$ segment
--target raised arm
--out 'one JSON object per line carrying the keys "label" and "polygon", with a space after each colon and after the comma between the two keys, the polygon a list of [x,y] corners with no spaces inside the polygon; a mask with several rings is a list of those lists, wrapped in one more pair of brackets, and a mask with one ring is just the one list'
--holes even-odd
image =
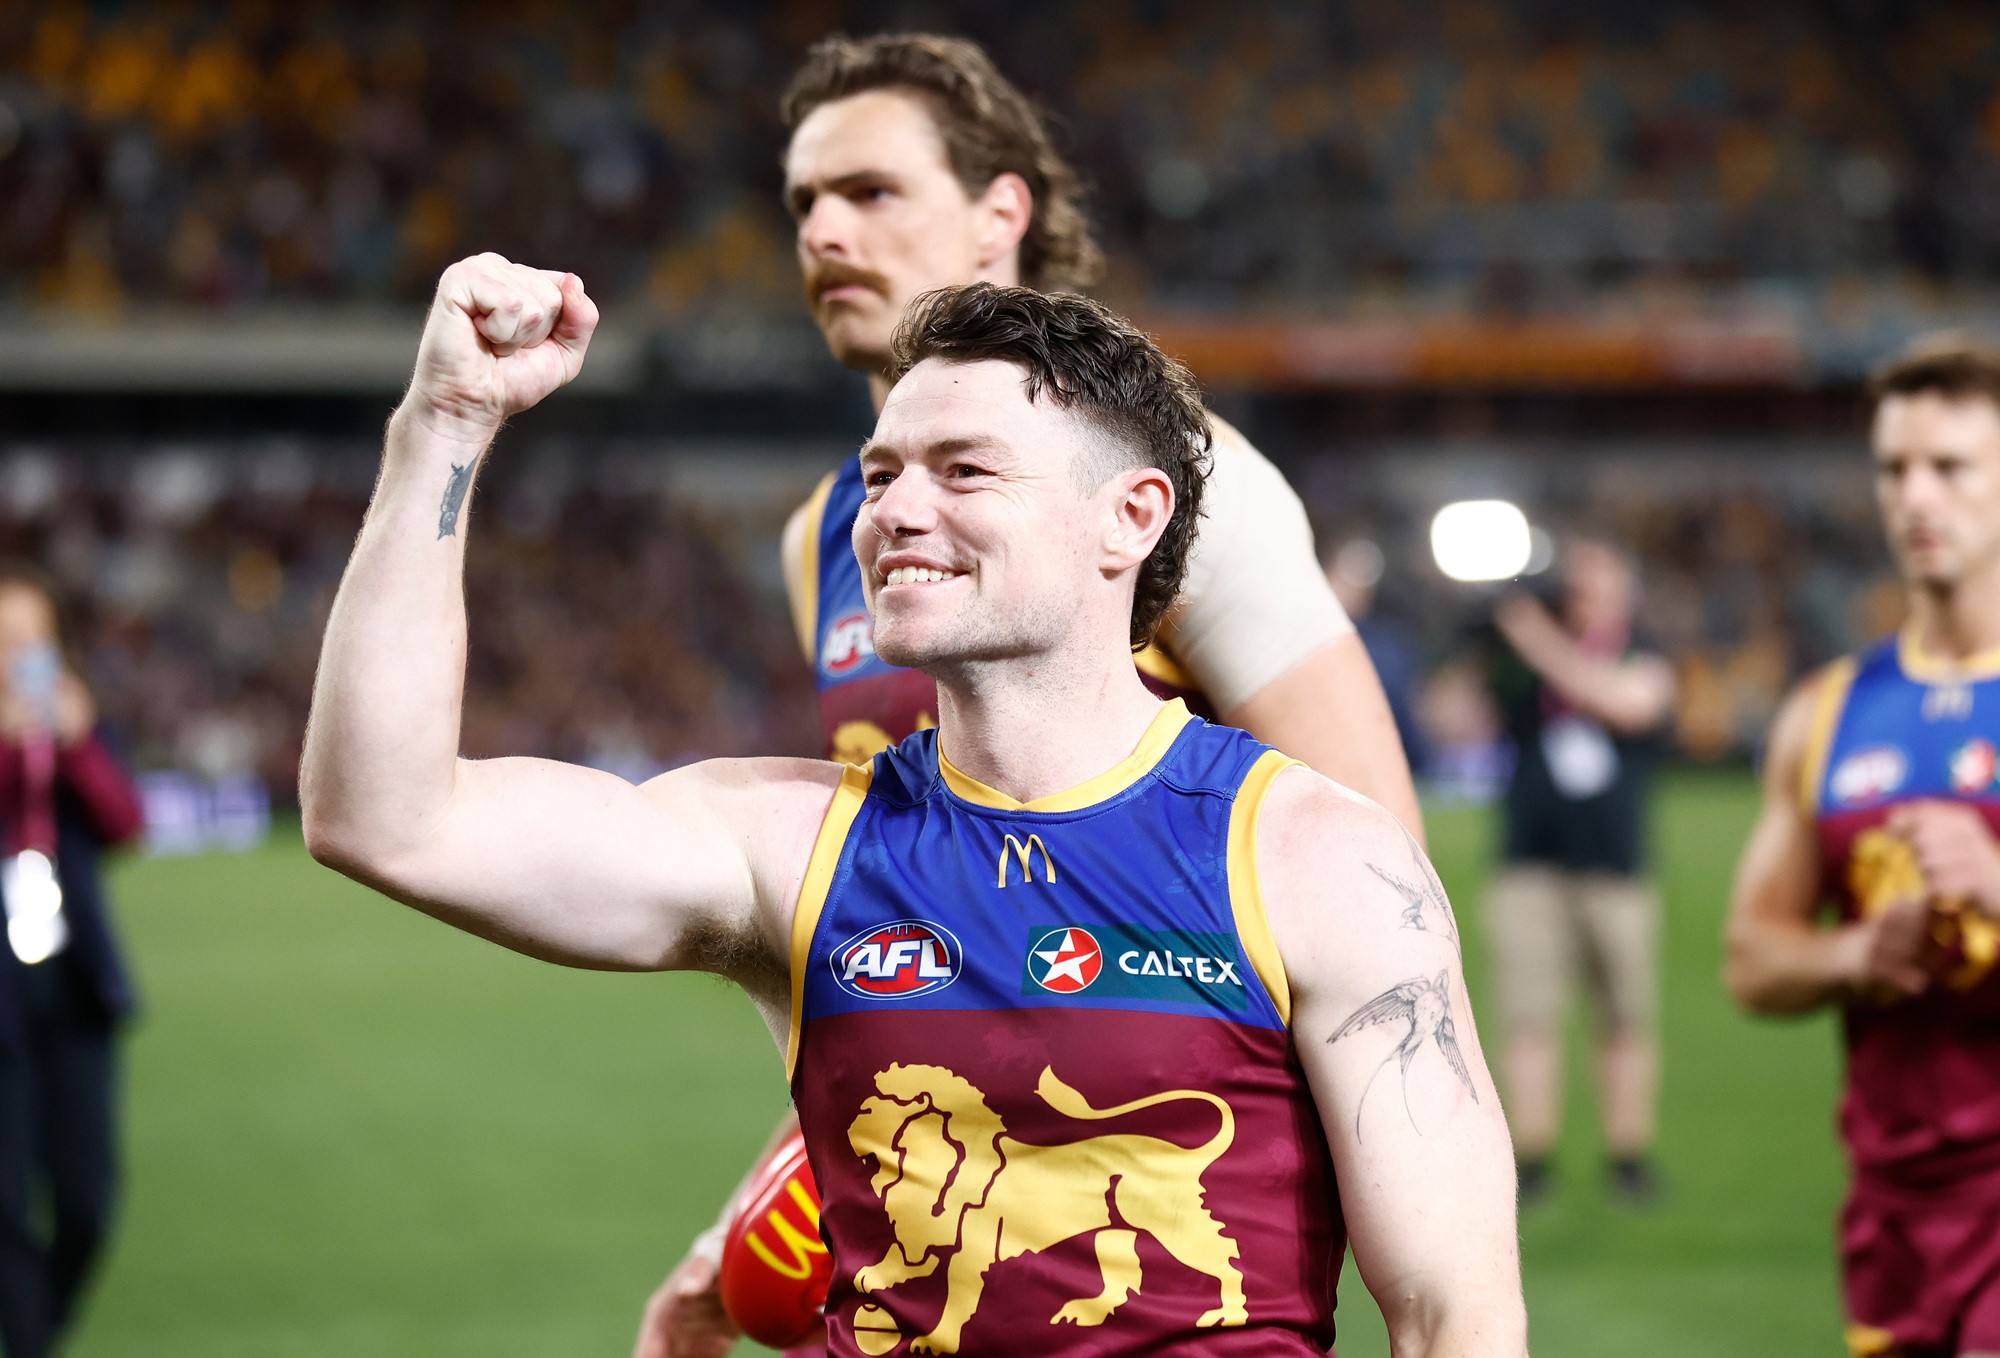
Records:
{"label": "raised arm", "polygon": [[1503,597],[1495,611],[1495,621],[1503,636],[1530,668],[1565,700],[1620,735],[1641,735],[1659,726],[1671,713],[1676,690],[1674,672],[1664,657],[1647,653],[1609,659],[1587,653],[1538,600],[1522,591]]}
{"label": "raised arm", "polygon": [[317,676],[301,771],[301,802],[308,847],[317,859],[446,921],[532,955],[575,965],[620,969],[698,966],[767,982],[784,955],[787,908],[838,774],[831,766],[805,761],[750,761],[693,766],[636,788],[613,775],[545,760],[458,758],[466,634],[462,574],[467,506],[474,477],[504,419],[533,405],[577,375],[598,316],[579,279],[485,255],[455,265],[443,276],[427,321],[410,389],[390,422],[376,491],[332,609]]}
{"label": "raised arm", "polygon": [[1258,853],[1262,892],[1291,985],[1291,1029],[1333,1153],[1341,1201],[1358,1270],[1383,1312],[1396,1358],[1521,1358],[1528,1351],[1516,1236],[1514,1163],[1507,1127],[1481,1051],[1464,985],[1456,919],[1423,850],[1388,815],[1305,771],[1291,770],[1277,779],[1260,819]]}
{"label": "raised arm", "polygon": [[1827,675],[1821,674],[1803,683],[1781,707],[1766,749],[1761,810],[1737,866],[1726,930],[1725,984],[1743,1008],[1767,1014],[1801,1013],[1866,994],[1885,999],[1921,993],[1930,983],[1929,909],[1922,896],[1909,896],[1869,919],[1826,928],[1815,922],[1824,894],[1818,844],[1808,810],[1808,780],[1818,781],[1805,766]]}

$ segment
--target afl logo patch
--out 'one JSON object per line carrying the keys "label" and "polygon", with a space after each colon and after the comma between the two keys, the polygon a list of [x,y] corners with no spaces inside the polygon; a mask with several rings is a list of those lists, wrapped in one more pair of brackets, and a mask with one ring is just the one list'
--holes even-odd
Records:
{"label": "afl logo patch", "polygon": [[1952,787],[1958,794],[1969,796],[1985,790],[1994,780],[1996,771],[2000,769],[2000,756],[1991,742],[1983,738],[1974,738],[1958,748],[1950,758],[1949,774]]}
{"label": "afl logo patch", "polygon": [[1834,801],[1850,804],[1877,800],[1888,796],[1902,786],[1907,776],[1909,762],[1901,749],[1890,745],[1879,745],[1860,750],[1842,760],[1830,776],[1829,789]]}
{"label": "afl logo patch", "polygon": [[962,971],[963,954],[959,942],[944,926],[921,920],[907,919],[876,926],[855,935],[832,951],[829,959],[836,981],[849,993],[869,999],[907,999],[935,992],[951,984]]}
{"label": "afl logo patch", "polygon": [[826,630],[821,647],[822,662],[827,672],[838,675],[851,671],[874,654],[872,643],[872,623],[866,611],[844,614]]}
{"label": "afl logo patch", "polygon": [[1089,931],[1076,927],[1065,927],[1045,931],[1030,945],[1028,961],[1029,975],[1042,989],[1059,994],[1073,994],[1085,990],[1097,979],[1103,968],[1103,951],[1096,938]]}

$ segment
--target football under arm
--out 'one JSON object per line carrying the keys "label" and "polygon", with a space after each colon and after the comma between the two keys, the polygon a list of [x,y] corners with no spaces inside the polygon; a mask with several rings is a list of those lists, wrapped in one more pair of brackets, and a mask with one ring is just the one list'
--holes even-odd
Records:
{"label": "football under arm", "polygon": [[1463,979],[1457,922],[1424,852],[1390,816],[1303,769],[1280,777],[1260,818],[1258,856],[1262,893],[1291,986],[1291,1031],[1333,1156],[1342,1209],[1360,1274],[1384,1314],[1394,1351],[1407,1358],[1522,1358],[1528,1349],[1516,1234],[1514,1161],[1507,1126],[1481,1050]]}

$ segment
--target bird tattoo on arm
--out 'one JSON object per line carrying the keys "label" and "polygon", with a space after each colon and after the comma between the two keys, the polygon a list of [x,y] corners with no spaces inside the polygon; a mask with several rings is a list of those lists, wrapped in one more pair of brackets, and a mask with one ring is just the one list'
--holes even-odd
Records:
{"label": "bird tattoo on arm", "polygon": [[1392,1061],[1399,1063],[1405,1112],[1413,1128],[1422,1134],[1409,1104],[1407,1075],[1410,1066],[1426,1043],[1434,1041],[1449,1066],[1476,1103],[1479,1096],[1456,1039],[1455,1025],[1450,1015],[1449,972],[1442,969],[1434,978],[1418,977],[1407,980],[1362,1005],[1327,1039],[1328,1045],[1377,1024],[1409,1023],[1408,1030],[1371,1075],[1357,1104],[1355,1122],[1356,1141],[1361,1141],[1361,1114],[1375,1080]]}
{"label": "bird tattoo on arm", "polygon": [[1374,874],[1403,898],[1402,926],[1424,932],[1431,932],[1423,911],[1426,905],[1433,907],[1442,923],[1443,932],[1455,948],[1460,947],[1457,923],[1440,880],[1418,846],[1405,832],[1415,871],[1415,881],[1387,871],[1372,863],[1367,865]]}

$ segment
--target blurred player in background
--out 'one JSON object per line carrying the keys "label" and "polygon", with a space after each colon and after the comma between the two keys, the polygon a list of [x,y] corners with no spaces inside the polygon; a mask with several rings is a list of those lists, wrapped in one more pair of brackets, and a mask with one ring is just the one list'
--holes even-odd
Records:
{"label": "blurred player in background", "polygon": [[135,837],[142,825],[138,798],[132,782],[95,733],[95,708],[88,691],[63,662],[52,595],[35,575],[0,567],[0,864],[0,901],[5,907],[8,938],[0,950],[0,1350],[9,1358],[41,1358],[56,1350],[108,1238],[117,1188],[115,1031],[133,1005],[96,866],[101,849]]}
{"label": "blurred player in background", "polygon": [[[1032,105],[970,41],[927,35],[885,35],[861,40],[831,38],[814,47],[785,95],[782,112],[793,133],[785,161],[785,196],[795,221],[807,300],[835,358],[866,375],[878,411],[886,394],[891,341],[908,301],[928,289],[980,280],[1064,291],[1094,282],[1102,263],[1081,208],[1078,177],[1056,152]],[[1421,840],[1420,812],[1395,725],[1369,657],[1319,569],[1304,508],[1278,471],[1235,431],[1219,419],[1205,515],[1180,602],[1137,664],[1155,692],[1192,697],[1198,706],[1380,802]],[[831,754],[842,761],[861,761],[936,720],[936,683],[877,658],[849,533],[863,495],[859,465],[850,457],[787,524],[783,546],[785,574],[801,645],[813,665]],[[678,1358],[724,1351],[732,1339],[713,1289],[718,1232],[710,1232],[649,1302],[637,1350],[641,1358]]]}
{"label": "blurred player in background", "polygon": [[1548,1192],[1560,1125],[1564,1032],[1569,999],[1579,978],[1589,980],[1595,1013],[1600,1094],[1612,1193],[1631,1203],[1649,1202],[1657,1190],[1650,1157],[1657,1100],[1658,893],[1646,872],[1645,821],[1660,728],[1670,714],[1676,687],[1671,665],[1634,632],[1638,579],[1626,555],[1607,542],[1580,537],[1567,545],[1561,564],[1561,599],[1554,613],[1526,590],[1510,593],[1496,606],[1495,623],[1507,647],[1494,666],[1495,697],[1518,756],[1503,798],[1503,858],[1484,911],[1503,1027],[1501,1067],[1520,1167],[1522,1201],[1529,1204]]}
{"label": "blurred player in background", "polygon": [[1768,747],[1762,811],[1739,863],[1728,932],[1727,984],[1745,1008],[1773,1015],[1842,1006],[1848,1059],[1840,1122],[1854,1177],[1839,1229],[1849,1345],[1857,1358],[2000,1354],[2000,984],[1992,973],[2000,951],[2000,787],[2000,349],[1953,335],[1922,343],[1876,376],[1873,439],[1878,501],[1909,604],[1903,632],[1806,680],[1780,710]]}

